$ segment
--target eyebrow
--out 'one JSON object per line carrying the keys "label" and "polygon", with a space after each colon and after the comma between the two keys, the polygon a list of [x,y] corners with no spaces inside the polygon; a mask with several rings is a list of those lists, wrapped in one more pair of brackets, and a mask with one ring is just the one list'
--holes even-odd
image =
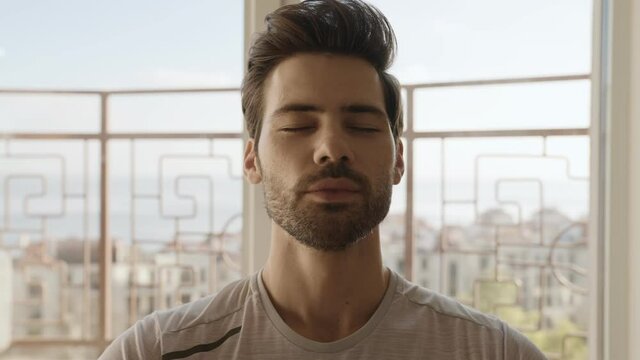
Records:
{"label": "eyebrow", "polygon": [[[284,105],[273,112],[272,116],[276,118],[288,113],[299,112],[322,112],[326,110],[316,105],[300,103],[293,103]],[[368,113],[386,118],[387,116],[386,112],[377,107],[377,106],[365,104],[351,104],[340,107],[340,111],[346,113]]]}

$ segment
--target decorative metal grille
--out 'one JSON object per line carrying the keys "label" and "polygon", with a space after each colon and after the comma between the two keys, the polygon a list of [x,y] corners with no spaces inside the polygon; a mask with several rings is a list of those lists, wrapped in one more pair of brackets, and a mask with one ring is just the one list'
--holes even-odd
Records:
{"label": "decorative metal grille", "polygon": [[[96,133],[26,133],[6,132],[1,134],[0,175],[4,219],[0,230],[0,247],[13,255],[15,300],[14,342],[32,344],[85,344],[100,345],[154,309],[165,308],[217,291],[226,282],[239,277],[242,200],[240,163],[242,132],[171,133],[167,132],[109,132],[109,100],[114,96],[174,94],[188,95],[238,93],[238,89],[178,90],[110,92],[37,91],[0,90],[0,97],[42,95],[99,97],[101,129]],[[406,101],[405,156],[407,167],[404,181],[394,194],[395,210],[381,225],[385,262],[415,282],[453,296],[472,306],[504,316],[536,342],[543,332],[557,332],[560,343],[548,355],[559,360],[575,355],[576,343],[586,342],[586,310],[581,310],[588,298],[585,277],[588,267],[586,256],[588,206],[580,219],[573,219],[547,207],[551,196],[543,175],[532,171],[509,173],[510,162],[542,162],[545,168],[564,171],[564,180],[574,187],[585,187],[584,200],[588,202],[588,178],[573,171],[571,158],[551,149],[549,144],[578,139],[588,145],[590,128],[453,131],[414,131],[416,91],[427,88],[556,82],[589,81],[590,75],[567,76],[410,85],[403,86]],[[473,153],[467,164],[456,164],[467,168],[465,196],[456,196],[449,174],[450,156],[480,140],[493,142],[500,151]],[[50,231],[50,223],[56,218],[81,226],[75,237]],[[530,219],[525,219],[524,202],[514,198],[513,186],[523,188],[538,210]],[[37,208],[41,198],[58,196],[60,206],[50,211]],[[113,185],[112,171],[127,172],[127,184]],[[430,171],[434,186],[421,186],[418,180],[421,171]],[[49,176],[39,168],[38,163],[56,165],[58,170]],[[217,153],[216,144],[225,143],[236,155]],[[423,216],[421,205],[433,204],[435,216]],[[521,151],[508,144],[528,142],[533,150]],[[561,328],[565,317],[578,325]],[[493,177],[485,178],[485,169],[492,167]],[[217,204],[235,204],[220,212]],[[75,169],[75,181],[71,181],[70,168]],[[68,147],[67,152],[56,150],[56,146]],[[54,144],[40,152],[42,144]],[[75,203],[75,213],[66,205]],[[152,157],[143,155],[154,149]],[[437,187],[437,195],[428,192]]]}

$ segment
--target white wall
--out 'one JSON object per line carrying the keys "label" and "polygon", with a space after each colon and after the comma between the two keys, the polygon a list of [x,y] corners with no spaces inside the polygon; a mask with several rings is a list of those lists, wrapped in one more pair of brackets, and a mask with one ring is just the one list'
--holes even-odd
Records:
{"label": "white wall", "polygon": [[12,303],[13,299],[12,290],[13,285],[12,266],[12,262],[10,257],[5,250],[0,250],[0,354],[10,346],[12,339]]}
{"label": "white wall", "polygon": [[630,359],[640,359],[640,0],[633,0],[631,11],[632,32],[630,41],[631,49],[631,62],[630,120],[629,143],[629,229],[630,249],[629,254],[630,274],[630,301],[629,305],[630,319]]}
{"label": "white wall", "polygon": [[[271,222],[265,210],[262,185],[251,185],[244,181],[243,186],[243,252],[243,262],[242,267],[246,276],[260,270],[266,261],[270,248]],[[254,33],[265,30],[264,18],[269,13],[284,5],[295,3],[299,0],[244,0],[245,13],[244,26],[245,57],[243,61],[246,65],[246,56]],[[244,140],[246,141],[247,135],[245,130]]]}
{"label": "white wall", "polygon": [[602,337],[604,342],[603,358],[607,360],[635,360],[640,358],[640,180],[640,93],[640,0],[607,0],[612,30],[608,36],[610,47],[604,54],[609,58],[608,81],[600,82],[606,91],[607,120],[604,167],[607,177],[604,204],[598,204],[605,213],[604,231],[604,265],[601,269],[604,277],[604,312]]}

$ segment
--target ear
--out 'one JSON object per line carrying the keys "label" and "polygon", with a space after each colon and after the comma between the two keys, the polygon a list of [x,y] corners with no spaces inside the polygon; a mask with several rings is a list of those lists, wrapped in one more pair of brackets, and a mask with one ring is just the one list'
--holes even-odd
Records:
{"label": "ear", "polygon": [[405,167],[403,151],[403,144],[400,138],[399,140],[398,138],[396,146],[396,155],[394,169],[394,177],[393,181],[394,185],[399,184],[405,171]]}
{"label": "ear", "polygon": [[252,137],[247,141],[244,154],[243,169],[245,177],[249,182],[253,184],[259,184],[262,180],[262,176],[258,162],[255,146],[255,141]]}

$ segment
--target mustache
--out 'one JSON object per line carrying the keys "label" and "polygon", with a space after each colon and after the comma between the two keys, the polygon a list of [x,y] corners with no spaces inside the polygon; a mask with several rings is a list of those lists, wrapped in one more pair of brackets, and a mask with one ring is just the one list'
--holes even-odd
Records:
{"label": "mustache", "polygon": [[336,163],[331,163],[322,167],[319,172],[305,176],[297,183],[295,191],[298,193],[302,193],[314,183],[321,180],[329,178],[345,178],[351,180],[361,187],[363,191],[368,192],[370,187],[369,183],[366,177],[354,170],[345,162],[343,161]]}

